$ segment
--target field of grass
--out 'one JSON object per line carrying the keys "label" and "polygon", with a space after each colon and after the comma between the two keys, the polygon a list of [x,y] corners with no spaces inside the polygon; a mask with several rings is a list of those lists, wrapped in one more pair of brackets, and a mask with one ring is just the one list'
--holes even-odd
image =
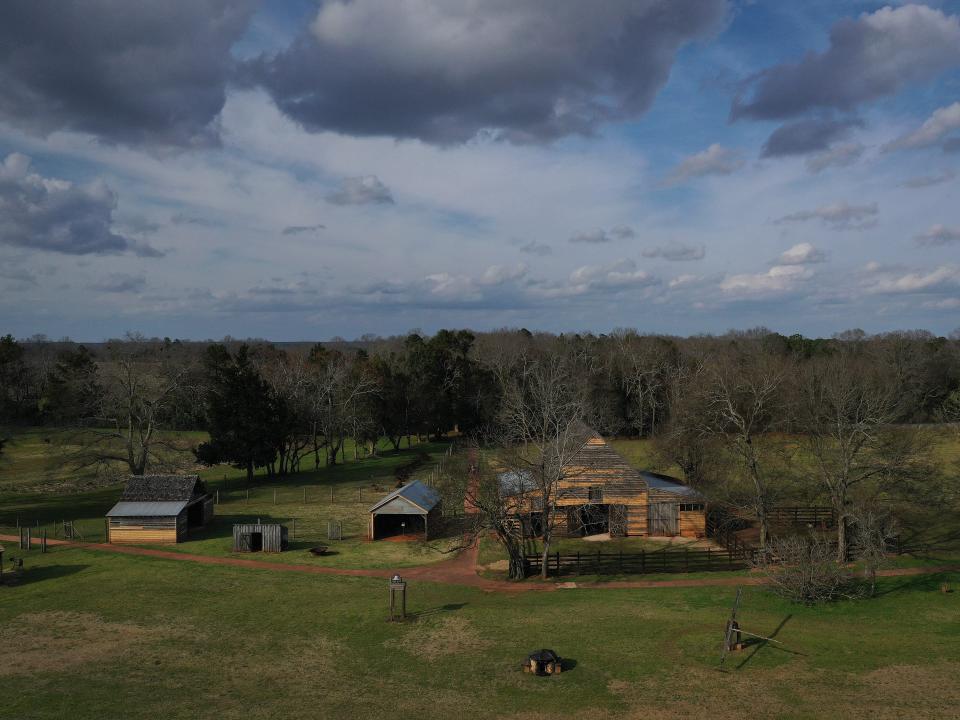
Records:
{"label": "field of grass", "polygon": [[[429,457],[413,474],[428,474],[436,460],[448,449],[446,443],[418,443],[414,439],[412,447],[395,452],[383,441],[376,456],[354,459],[354,445],[348,444],[338,465],[328,466],[322,456],[320,469],[314,470],[312,456],[303,461],[304,471],[284,477],[269,478],[259,472],[251,486],[246,483],[244,472],[227,466],[195,469],[218,499],[214,523],[181,544],[164,549],[208,555],[229,556],[232,550],[232,524],[259,520],[283,522],[293,531],[291,551],[270,557],[272,561],[305,563],[339,567],[401,567],[445,560],[444,543],[430,543],[366,542],[368,507],[396,486],[395,470],[425,454]],[[104,513],[118,500],[123,480],[96,484],[90,471],[79,473],[79,480],[56,463],[57,448],[44,440],[51,435],[35,430],[19,436],[9,445],[9,455],[0,470],[0,527],[12,532],[17,523],[33,527],[36,534],[45,529],[50,537],[63,536],[63,520],[73,521],[85,541],[104,541],[105,535]],[[327,541],[328,521],[340,521],[344,539]],[[309,548],[319,544],[329,545],[333,553],[319,559],[308,553]],[[202,433],[179,433],[176,440],[193,444],[206,438]]]}
{"label": "field of grass", "polygon": [[[384,581],[370,579],[299,575],[116,555],[60,547],[45,556],[33,551],[27,557],[28,574],[20,585],[0,588],[0,719],[216,718],[345,717],[666,718],[953,717],[960,702],[960,593],[940,593],[941,582],[960,583],[960,575],[883,580],[880,598],[812,608],[791,605],[757,588],[746,588],[740,616],[745,630],[775,636],[783,645],[759,644],[728,657],[724,672],[718,671],[719,646],[734,588],[682,588],[647,590],[578,589],[508,595],[418,582],[409,586],[410,623],[388,624]],[[560,677],[536,678],[520,673],[519,663],[533,648],[551,647],[572,661]]]}

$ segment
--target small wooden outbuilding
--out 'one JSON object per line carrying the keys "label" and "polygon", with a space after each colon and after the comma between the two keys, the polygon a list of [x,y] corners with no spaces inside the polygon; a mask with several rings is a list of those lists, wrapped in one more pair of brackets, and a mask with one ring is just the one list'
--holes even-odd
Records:
{"label": "small wooden outbuilding", "polygon": [[371,540],[400,535],[421,535],[428,540],[439,526],[440,514],[440,495],[436,490],[416,480],[393,491],[370,508],[369,535]]}
{"label": "small wooden outbuilding", "polygon": [[213,498],[198,475],[149,475],[145,476],[130,476],[119,502],[107,513],[108,525],[108,542],[115,544],[177,543],[186,539],[190,530],[205,526],[212,520],[214,512]]}
{"label": "small wooden outbuilding", "polygon": [[254,523],[252,524],[234,524],[233,529],[233,552],[282,552],[288,548],[288,527],[275,523]]}

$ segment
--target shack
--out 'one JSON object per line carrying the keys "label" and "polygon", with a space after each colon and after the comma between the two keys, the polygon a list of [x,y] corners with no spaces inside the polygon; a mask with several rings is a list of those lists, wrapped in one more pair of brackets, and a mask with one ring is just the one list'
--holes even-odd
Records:
{"label": "shack", "polygon": [[108,522],[108,542],[112,544],[178,543],[186,539],[190,531],[205,526],[212,520],[214,512],[213,498],[197,475],[148,475],[129,477],[120,499],[106,515]]}
{"label": "shack", "polygon": [[422,536],[426,540],[439,529],[440,511],[440,494],[435,490],[417,480],[396,489],[370,508],[369,529],[369,538],[375,540],[391,536],[406,535]]}
{"label": "shack", "polygon": [[233,552],[282,552],[288,548],[288,527],[277,523],[255,523],[251,524],[233,524]]}

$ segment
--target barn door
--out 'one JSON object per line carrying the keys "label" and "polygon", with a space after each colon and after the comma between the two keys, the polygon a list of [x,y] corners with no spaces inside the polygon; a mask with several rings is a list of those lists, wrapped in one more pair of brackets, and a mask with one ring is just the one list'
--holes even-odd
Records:
{"label": "barn door", "polygon": [[627,534],[628,518],[628,506],[620,504],[609,505],[609,531],[611,536],[616,537],[625,537]]}
{"label": "barn door", "polygon": [[674,536],[678,534],[678,505],[675,503],[652,503],[648,505],[648,534],[652,536]]}

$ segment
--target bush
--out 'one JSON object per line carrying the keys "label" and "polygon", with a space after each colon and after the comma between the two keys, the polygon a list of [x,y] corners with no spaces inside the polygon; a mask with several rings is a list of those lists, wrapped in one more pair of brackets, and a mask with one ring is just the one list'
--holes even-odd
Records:
{"label": "bush", "polygon": [[759,562],[758,567],[765,575],[776,593],[792,601],[809,605],[855,596],[857,591],[852,572],[844,565],[837,562],[835,544],[823,537],[812,534],[808,536],[794,536],[771,539],[766,552]]}

